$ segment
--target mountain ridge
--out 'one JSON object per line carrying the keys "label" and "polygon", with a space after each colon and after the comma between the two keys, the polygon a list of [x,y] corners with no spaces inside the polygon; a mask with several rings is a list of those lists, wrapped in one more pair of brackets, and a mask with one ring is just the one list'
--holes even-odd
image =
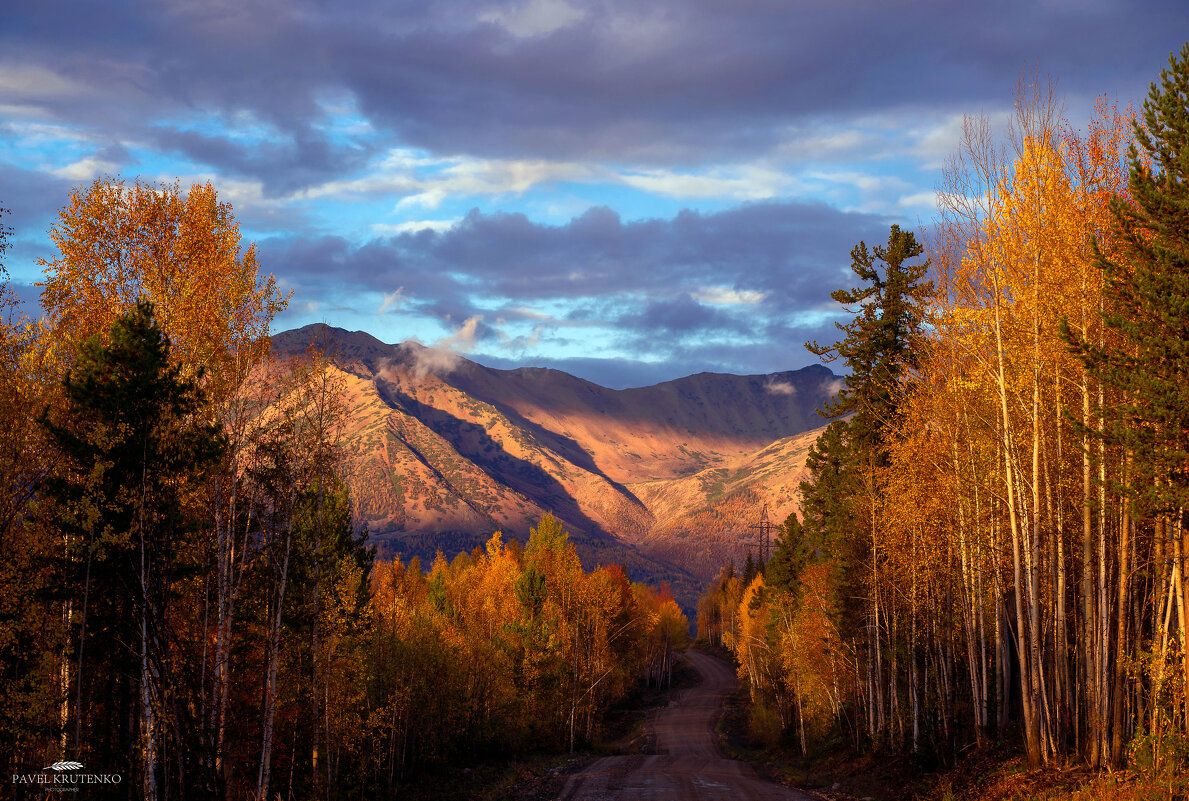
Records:
{"label": "mountain ridge", "polygon": [[824,421],[815,412],[836,390],[839,378],[820,364],[794,371],[744,376],[704,372],[643,387],[614,390],[550,367],[490,368],[449,352],[411,342],[389,345],[366,333],[316,324],[274,335],[272,352],[281,360],[316,349],[342,377],[347,420],[342,437],[358,522],[367,524],[383,550],[432,559],[432,550],[469,550],[497,529],[522,540],[544,512],[555,513],[572,533],[584,561],[624,563],[635,579],[667,575],[681,596],[728,560],[742,558],[742,545],[764,508],[776,523],[796,507],[805,454]]}

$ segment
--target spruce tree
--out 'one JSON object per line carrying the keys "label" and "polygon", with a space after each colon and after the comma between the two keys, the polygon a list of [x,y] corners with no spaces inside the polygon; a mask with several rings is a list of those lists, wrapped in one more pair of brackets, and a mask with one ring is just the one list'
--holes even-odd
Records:
{"label": "spruce tree", "polygon": [[1143,125],[1134,124],[1135,135],[1144,157],[1133,145],[1130,151],[1130,200],[1116,199],[1113,205],[1115,235],[1120,244],[1119,255],[1112,259],[1095,243],[1096,263],[1104,274],[1106,307],[1102,318],[1111,335],[1105,346],[1077,340],[1063,323],[1063,333],[1100,382],[1116,391],[1119,400],[1106,411],[1105,437],[1134,455],[1126,490],[1135,503],[1134,511],[1144,514],[1167,514],[1189,506],[1189,42],[1162,69],[1159,84],[1153,83],[1143,106]]}
{"label": "spruce tree", "polygon": [[785,520],[780,526],[775,545],[775,552],[764,569],[766,585],[787,594],[798,604],[801,597],[801,574],[809,562],[811,554],[804,531],[794,511]]}
{"label": "spruce tree", "polygon": [[849,373],[838,396],[819,411],[824,417],[837,418],[853,414],[850,424],[852,442],[863,447],[875,447],[894,417],[900,395],[900,383],[907,373],[919,365],[915,344],[921,333],[925,305],[934,292],[932,282],[925,279],[931,263],[907,263],[924,252],[912,233],[892,224],[886,246],[877,246],[870,250],[862,241],[851,250],[852,270],[865,285],[852,289],[840,289],[831,294],[832,298],[848,307],[854,318],[847,324],[836,323],[837,328],[845,333],[845,338],[831,345],[823,346],[814,341],[806,343],[806,348],[827,363],[842,359]]}

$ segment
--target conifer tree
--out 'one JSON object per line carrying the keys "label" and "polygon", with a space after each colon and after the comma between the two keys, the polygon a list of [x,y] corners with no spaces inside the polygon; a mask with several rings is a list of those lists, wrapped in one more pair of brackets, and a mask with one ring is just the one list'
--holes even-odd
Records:
{"label": "conifer tree", "polygon": [[1146,159],[1133,145],[1130,149],[1130,203],[1117,198],[1113,204],[1114,224],[1125,258],[1111,259],[1096,247],[1096,260],[1106,280],[1104,324],[1116,334],[1120,344],[1113,348],[1075,339],[1064,324],[1065,334],[1100,381],[1120,392],[1122,402],[1108,416],[1106,436],[1135,455],[1135,472],[1129,488],[1138,512],[1168,513],[1189,506],[1189,42],[1161,73],[1160,84],[1153,83],[1143,107],[1144,125],[1134,124],[1135,137]]}
{"label": "conifer tree", "polygon": [[801,575],[811,556],[803,528],[794,511],[786,519],[780,526],[775,546],[775,552],[765,568],[765,584],[779,591],[788,593],[795,599],[799,600],[801,591],[800,582]]}
{"label": "conifer tree", "polygon": [[[186,697],[190,678],[185,653],[178,652],[173,609],[175,584],[198,570],[192,523],[196,518],[193,492],[220,454],[225,441],[215,425],[201,423],[204,396],[195,379],[182,378],[182,367],[170,361],[170,342],[154,319],[152,303],[142,300],[113,324],[106,342],[92,336],[63,382],[66,408],[60,419],[41,418],[44,428],[66,458],[65,468],[46,483],[71,555],[67,570],[77,616],[73,708],[78,727],[71,735],[75,758],[85,762],[84,748],[116,769],[134,752],[137,760],[123,767],[138,778],[139,794],[148,799],[168,795],[168,786],[199,786],[205,783],[195,776],[193,699]],[[87,739],[80,738],[85,716]]]}
{"label": "conifer tree", "polygon": [[830,297],[848,307],[854,317],[848,324],[835,323],[846,336],[840,341],[826,347],[814,342],[805,343],[807,349],[827,362],[842,359],[850,373],[845,379],[845,387],[820,411],[825,417],[836,418],[851,414],[852,441],[868,446],[875,444],[893,418],[899,396],[898,385],[906,372],[919,366],[914,344],[920,335],[926,301],[933,295],[933,282],[924,280],[931,263],[907,264],[924,252],[912,233],[892,224],[887,245],[870,249],[862,241],[851,250],[852,270],[865,286],[834,291]]}

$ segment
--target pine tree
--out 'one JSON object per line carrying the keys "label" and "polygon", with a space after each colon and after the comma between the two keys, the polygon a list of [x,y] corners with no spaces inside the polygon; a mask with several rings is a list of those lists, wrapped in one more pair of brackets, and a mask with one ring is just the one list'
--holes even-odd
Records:
{"label": "pine tree", "polygon": [[800,579],[801,575],[811,556],[805,533],[795,512],[792,512],[780,526],[775,545],[775,551],[765,568],[765,584],[777,590],[786,593],[798,601],[801,593]]}
{"label": "pine tree", "polygon": [[199,570],[191,523],[198,516],[193,493],[222,452],[224,440],[216,426],[201,422],[204,396],[195,379],[182,378],[183,367],[170,361],[170,342],[154,319],[152,304],[142,300],[112,325],[106,345],[96,336],[87,341],[63,385],[67,409],[59,419],[41,418],[50,438],[66,458],[65,468],[45,485],[66,539],[71,585],[81,591],[71,602],[78,622],[73,713],[77,726],[70,732],[76,758],[86,761],[79,749],[86,748],[115,769],[132,754],[138,755],[123,768],[126,776],[132,768],[139,781],[139,795],[150,798],[168,794],[161,782],[198,787],[192,748],[194,699],[188,698],[186,654],[178,652],[173,606],[175,585]]}

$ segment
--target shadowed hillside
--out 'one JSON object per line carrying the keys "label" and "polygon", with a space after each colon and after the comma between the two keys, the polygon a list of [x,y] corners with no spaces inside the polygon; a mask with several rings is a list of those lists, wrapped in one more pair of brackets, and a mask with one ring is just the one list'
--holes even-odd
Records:
{"label": "shadowed hillside", "polygon": [[496,529],[523,540],[530,526],[548,510],[564,521],[585,561],[622,563],[634,577],[669,579],[680,596],[692,577],[704,580],[728,559],[742,559],[742,543],[765,503],[777,523],[794,508],[805,454],[822,422],[815,411],[836,387],[837,378],[823,366],[754,377],[704,373],[643,388],[612,390],[552,369],[493,370],[453,354],[411,343],[387,345],[365,333],[314,325],[275,336],[274,354],[283,358],[315,347],[344,375],[349,423],[344,433],[357,515],[384,549],[430,559],[438,548],[448,554],[476,546]]}

